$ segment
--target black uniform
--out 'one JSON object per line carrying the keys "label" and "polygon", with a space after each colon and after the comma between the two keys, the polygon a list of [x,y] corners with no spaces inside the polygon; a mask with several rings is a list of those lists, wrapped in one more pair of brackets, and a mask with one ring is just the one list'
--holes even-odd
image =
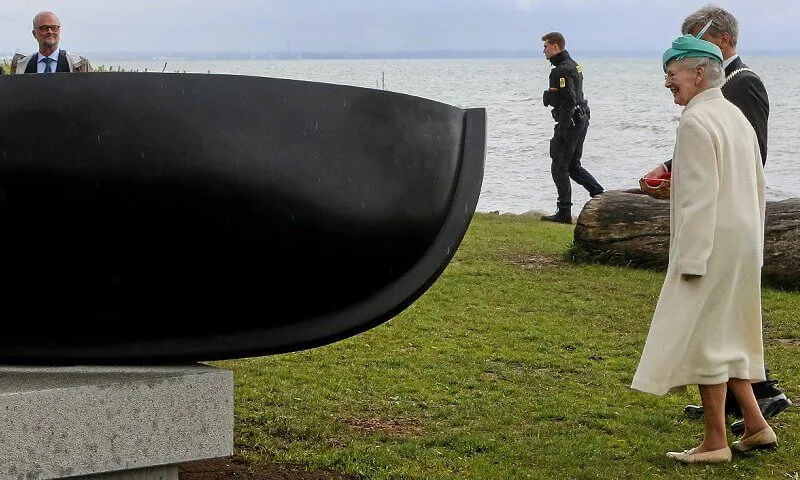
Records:
{"label": "black uniform", "polygon": [[583,80],[582,67],[571,58],[568,52],[565,50],[549,58],[553,66],[549,78],[549,89],[544,92],[543,99],[544,105],[553,107],[552,114],[556,123],[553,137],[550,142],[551,172],[558,194],[558,210],[568,209],[572,206],[570,177],[585,188],[592,197],[603,192],[603,188],[588,171],[581,166],[581,159],[584,141],[588,130],[590,114],[588,104],[583,94]]}

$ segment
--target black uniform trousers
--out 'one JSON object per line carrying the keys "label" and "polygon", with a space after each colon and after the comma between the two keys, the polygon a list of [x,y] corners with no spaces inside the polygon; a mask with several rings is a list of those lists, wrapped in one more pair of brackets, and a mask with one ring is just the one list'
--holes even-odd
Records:
{"label": "black uniform trousers", "polygon": [[574,115],[575,126],[564,128],[557,123],[554,128],[554,135],[550,142],[551,174],[558,193],[557,205],[559,209],[564,208],[569,209],[572,205],[571,197],[572,193],[570,179],[581,185],[592,195],[603,193],[603,188],[588,171],[581,166],[581,159],[583,151],[583,146],[589,126],[589,119],[582,115]]}

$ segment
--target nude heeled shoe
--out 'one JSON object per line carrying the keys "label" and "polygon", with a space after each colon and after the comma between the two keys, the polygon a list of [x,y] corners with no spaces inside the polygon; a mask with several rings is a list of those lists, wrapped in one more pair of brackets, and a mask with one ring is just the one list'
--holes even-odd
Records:
{"label": "nude heeled shoe", "polygon": [[777,445],[777,437],[772,428],[769,426],[746,438],[733,442],[732,449],[739,453],[743,453],[757,449],[764,449],[775,448]]}
{"label": "nude heeled shoe", "polygon": [[683,463],[721,463],[730,462],[732,459],[732,453],[730,447],[726,447],[721,449],[699,453],[695,453],[696,449],[695,448],[681,452],[669,452],[665,455],[668,457]]}

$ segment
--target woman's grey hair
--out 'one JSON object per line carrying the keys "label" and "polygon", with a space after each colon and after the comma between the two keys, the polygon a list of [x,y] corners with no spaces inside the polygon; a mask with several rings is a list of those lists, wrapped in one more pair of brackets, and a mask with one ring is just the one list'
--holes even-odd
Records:
{"label": "woman's grey hair", "polygon": [[703,27],[711,20],[712,24],[708,31],[713,35],[717,37],[725,33],[729,34],[731,46],[735,47],[737,43],[739,27],[737,19],[730,13],[724,9],[718,6],[710,4],[703,7],[686,17],[681,27],[681,33],[685,35],[690,33],[691,30],[697,26]]}
{"label": "woman's grey hair", "polygon": [[686,58],[682,60],[682,67],[687,69],[694,70],[700,67],[704,68],[706,78],[709,88],[721,87],[725,80],[724,72],[721,65],[716,61],[708,57],[694,57],[690,58]]}

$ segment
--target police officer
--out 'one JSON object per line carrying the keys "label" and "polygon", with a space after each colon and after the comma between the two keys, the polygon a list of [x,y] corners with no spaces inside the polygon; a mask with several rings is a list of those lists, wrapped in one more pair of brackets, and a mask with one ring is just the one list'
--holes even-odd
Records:
{"label": "police officer", "polygon": [[583,78],[582,67],[573,60],[565,48],[565,38],[560,32],[550,32],[541,37],[544,44],[543,53],[554,67],[549,74],[549,89],[544,91],[543,98],[544,105],[553,107],[551,114],[556,122],[553,137],[550,142],[551,172],[558,194],[556,214],[541,217],[542,220],[572,224],[570,177],[586,189],[592,197],[603,193],[603,188],[587,170],[582,167],[580,162],[583,150],[583,144],[588,130],[590,114],[588,104],[583,94]]}

